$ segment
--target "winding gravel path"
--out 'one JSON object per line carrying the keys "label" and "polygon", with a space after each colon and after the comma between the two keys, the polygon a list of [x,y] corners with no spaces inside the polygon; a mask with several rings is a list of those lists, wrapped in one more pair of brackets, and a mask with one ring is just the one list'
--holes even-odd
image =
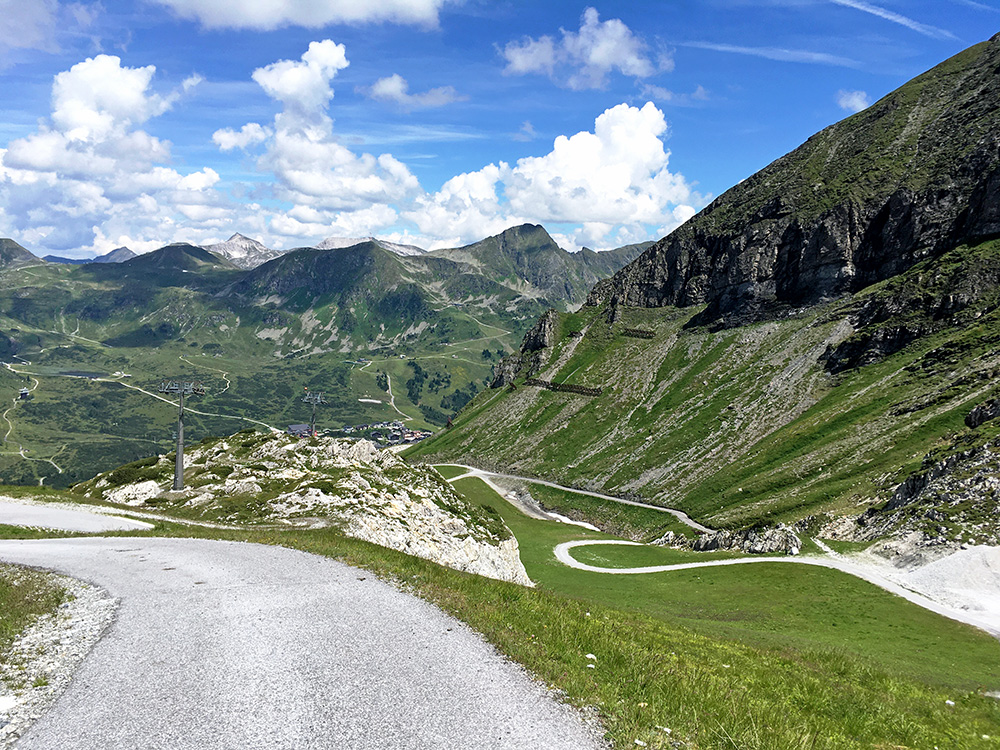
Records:
{"label": "winding gravel path", "polygon": [[571,550],[578,547],[608,545],[645,546],[638,542],[611,540],[576,540],[559,544],[554,548],[555,557],[565,565],[582,571],[621,575],[656,573],[711,567],[763,563],[779,563],[802,564],[834,569],[867,581],[926,609],[954,620],[975,626],[1000,639],[1000,617],[994,613],[965,609],[944,603],[902,583],[890,571],[881,569],[877,566],[859,562],[837,555],[822,557],[799,556],[793,557],[759,557],[726,559],[665,565],[627,568],[610,568],[595,566],[577,561],[571,554]]}
{"label": "winding gravel path", "polygon": [[544,748],[574,750],[604,747],[591,728],[515,665],[503,659],[475,633],[429,604],[378,581],[369,574],[328,559],[279,547],[201,540],[141,538],[90,538],[62,540],[0,541],[0,560],[54,569],[99,585],[121,601],[117,618],[53,708],[25,734],[17,747],[70,750],[218,748],[431,750],[437,748]]}
{"label": "winding gravel path", "polygon": [[711,533],[715,530],[705,526],[695,521],[682,511],[675,509],[584,490],[569,487],[548,481],[539,479],[484,470],[463,464],[447,463],[440,466],[455,466],[468,470],[464,475],[455,479],[473,476],[485,479],[496,478],[536,484],[568,492],[597,498],[620,504],[650,509],[669,514],[688,526],[702,533]]}

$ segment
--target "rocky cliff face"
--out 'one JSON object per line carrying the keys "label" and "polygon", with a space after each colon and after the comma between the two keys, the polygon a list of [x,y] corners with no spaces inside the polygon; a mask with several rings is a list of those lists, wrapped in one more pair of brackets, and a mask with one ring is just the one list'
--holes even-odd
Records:
{"label": "rocky cliff face", "polygon": [[936,256],[962,242],[974,242],[1000,234],[1000,76],[1000,35],[961,53],[895,91],[867,109],[815,135],[800,147],[724,194],[702,212],[592,291],[587,304],[610,302],[636,307],[708,305],[693,324],[736,325],[849,293],[902,272],[923,258]]}
{"label": "rocky cliff face", "polygon": [[926,563],[962,548],[978,545],[1000,545],[1000,446],[993,442],[956,453],[939,461],[928,455],[922,467],[897,486],[891,498],[880,507],[871,508],[860,514],[830,521],[820,532],[823,537],[856,541],[884,540],[873,550],[901,566]]}
{"label": "rocky cliff face", "polygon": [[542,315],[533,327],[526,332],[519,352],[505,357],[495,366],[493,379],[490,388],[500,388],[512,384],[521,373],[525,372],[530,376],[536,372],[543,358],[538,353],[555,345],[559,315],[556,310],[551,309]]}
{"label": "rocky cliff face", "polygon": [[500,519],[466,502],[432,467],[410,467],[389,451],[380,451],[370,442],[327,439],[301,440],[282,435],[240,434],[202,444],[185,453],[185,491],[172,492],[173,457],[162,456],[102,474],[76,489],[87,496],[125,505],[170,508],[178,515],[232,524],[276,524],[311,527],[336,526],[345,534],[464,571],[532,586],[519,557],[518,543]]}

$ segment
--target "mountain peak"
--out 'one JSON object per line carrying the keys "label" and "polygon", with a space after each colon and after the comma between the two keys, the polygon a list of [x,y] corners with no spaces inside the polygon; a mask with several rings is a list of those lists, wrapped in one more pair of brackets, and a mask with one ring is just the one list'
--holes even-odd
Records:
{"label": "mountain peak", "polygon": [[91,258],[69,258],[61,256],[51,255],[47,255],[42,258],[46,262],[71,265],[82,265],[90,263],[120,263],[131,259],[138,256],[127,247],[122,246],[102,255]]}
{"label": "mountain peak", "polygon": [[902,272],[923,258],[938,256],[960,243],[1000,234],[1000,102],[1000,41],[1000,37],[969,48],[895,90],[870,107],[819,132],[797,148],[733,188],[591,293],[590,304],[612,301],[628,307],[709,305],[695,322],[730,325],[778,315],[786,310],[849,294]]}
{"label": "mountain peak", "polygon": [[129,267],[138,267],[183,270],[188,271],[209,268],[234,268],[235,264],[203,247],[182,242],[170,244],[149,253],[139,255],[122,265]]}
{"label": "mountain peak", "polygon": [[426,251],[422,248],[412,245],[395,243],[372,236],[361,238],[328,237],[316,245],[316,249],[339,249],[349,247],[367,242],[370,242],[398,255],[406,256],[423,255]]}
{"label": "mountain peak", "polygon": [[39,258],[15,241],[8,238],[0,238],[0,269],[10,268],[34,262],[40,262]]}
{"label": "mountain peak", "polygon": [[226,259],[238,267],[246,269],[255,267],[284,254],[284,251],[269,248],[259,241],[237,232],[224,242],[203,246],[207,250]]}

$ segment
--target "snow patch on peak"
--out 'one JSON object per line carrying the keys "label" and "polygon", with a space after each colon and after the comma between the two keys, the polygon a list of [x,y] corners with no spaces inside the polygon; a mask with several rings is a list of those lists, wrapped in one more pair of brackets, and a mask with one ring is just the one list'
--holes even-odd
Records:
{"label": "snow patch on peak", "polygon": [[427,251],[417,246],[390,242],[371,236],[362,238],[350,238],[330,237],[325,239],[314,247],[318,249],[337,249],[349,247],[366,242],[373,242],[381,247],[398,255],[406,256],[421,255]]}
{"label": "snow patch on peak", "polygon": [[225,258],[241,268],[247,269],[256,267],[283,254],[286,251],[271,249],[260,242],[236,232],[227,241],[210,245],[202,246],[207,250]]}

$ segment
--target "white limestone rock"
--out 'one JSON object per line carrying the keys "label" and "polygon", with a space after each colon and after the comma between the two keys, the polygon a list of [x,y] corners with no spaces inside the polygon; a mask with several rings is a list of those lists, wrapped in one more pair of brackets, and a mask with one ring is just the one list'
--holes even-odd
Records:
{"label": "white limestone rock", "polygon": [[142,505],[147,501],[161,494],[161,486],[153,479],[132,484],[128,484],[108,491],[103,495],[105,500],[112,503],[135,506]]}
{"label": "white limestone rock", "polygon": [[[155,499],[159,509],[183,508],[213,522],[247,525],[335,526],[350,536],[411,554],[463,571],[532,586],[520,559],[517,541],[501,521],[470,504],[431,468],[411,466],[391,452],[379,450],[372,442],[322,438],[301,440],[278,434],[241,433],[225,439],[192,447],[186,454],[185,480],[191,488],[184,493],[171,492],[173,472],[163,456],[157,465],[161,478],[112,488],[105,474],[84,485],[88,495],[117,503],[140,505]],[[247,498],[255,511],[247,518]]]}

